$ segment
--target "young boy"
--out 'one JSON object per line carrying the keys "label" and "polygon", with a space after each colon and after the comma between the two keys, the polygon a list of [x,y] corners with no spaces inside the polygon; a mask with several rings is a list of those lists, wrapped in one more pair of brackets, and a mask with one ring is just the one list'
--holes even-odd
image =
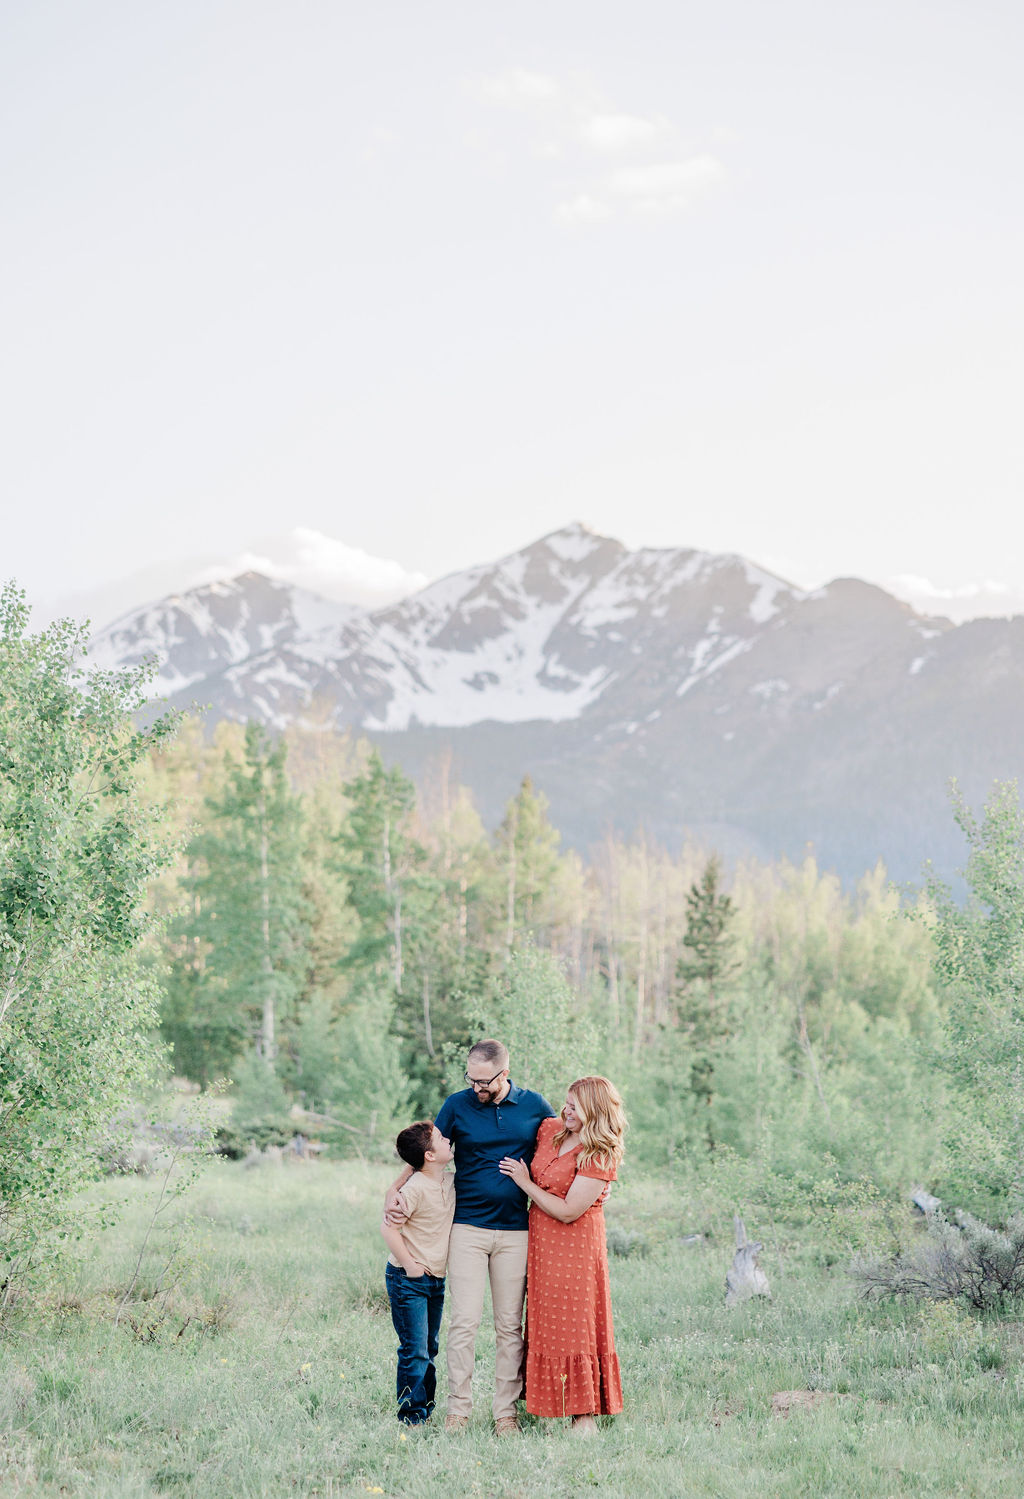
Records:
{"label": "young boy", "polygon": [[400,1228],[382,1222],[381,1232],[391,1252],[386,1268],[386,1282],[395,1330],[399,1338],[397,1377],[398,1420],[407,1425],[419,1425],[429,1419],[435,1403],[436,1374],[435,1365],[444,1299],[448,1244],[455,1206],[453,1177],[445,1171],[453,1156],[452,1145],[428,1119],[408,1126],[397,1137],[396,1146],[399,1157],[414,1169],[401,1191],[406,1217]]}

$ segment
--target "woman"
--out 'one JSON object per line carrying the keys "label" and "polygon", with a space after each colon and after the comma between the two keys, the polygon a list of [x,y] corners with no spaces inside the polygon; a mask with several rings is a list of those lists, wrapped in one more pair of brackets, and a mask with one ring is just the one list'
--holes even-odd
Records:
{"label": "woman", "polygon": [[572,1415],[573,1430],[582,1435],[596,1431],[595,1414],[615,1414],[622,1410],[620,1371],[614,1344],[604,1218],[599,1199],[622,1159],[625,1119],[620,1096],[607,1078],[591,1075],[571,1084],[560,1118],[546,1120],[540,1127],[531,1168],[508,1156],[499,1163],[501,1171],[512,1178],[532,1200],[528,1238],[526,1408],[531,1414],[548,1417]]}

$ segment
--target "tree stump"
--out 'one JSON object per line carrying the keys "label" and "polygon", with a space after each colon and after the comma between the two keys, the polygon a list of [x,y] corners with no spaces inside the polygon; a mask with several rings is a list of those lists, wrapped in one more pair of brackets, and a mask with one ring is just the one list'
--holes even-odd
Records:
{"label": "tree stump", "polygon": [[755,1295],[771,1296],[769,1284],[765,1274],[758,1264],[758,1256],[763,1248],[763,1243],[748,1241],[742,1218],[737,1214],[734,1218],[736,1248],[733,1263],[726,1276],[726,1307],[730,1308]]}

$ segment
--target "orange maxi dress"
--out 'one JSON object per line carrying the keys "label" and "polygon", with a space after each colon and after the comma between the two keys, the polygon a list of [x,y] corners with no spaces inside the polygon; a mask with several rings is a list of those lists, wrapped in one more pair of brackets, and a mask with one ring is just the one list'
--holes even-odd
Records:
{"label": "orange maxi dress", "polygon": [[[561,1223],[532,1203],[529,1214],[525,1403],[528,1413],[550,1417],[595,1413],[616,1414],[623,1408],[619,1362],[615,1351],[603,1206],[597,1202],[573,1223]],[[531,1168],[532,1179],[542,1188],[564,1199],[577,1174],[578,1146],[560,1157],[551,1142],[562,1121],[550,1118],[541,1125]],[[581,1175],[606,1181],[614,1180],[616,1172],[590,1165],[580,1169]]]}

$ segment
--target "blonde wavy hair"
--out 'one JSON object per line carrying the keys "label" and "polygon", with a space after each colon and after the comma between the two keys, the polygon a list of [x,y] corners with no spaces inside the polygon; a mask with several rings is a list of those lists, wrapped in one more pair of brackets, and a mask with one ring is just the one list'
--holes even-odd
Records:
{"label": "blonde wavy hair", "polygon": [[[616,1168],[624,1157],[624,1134],[627,1124],[620,1095],[612,1083],[604,1076],[588,1076],[574,1081],[567,1091],[573,1095],[581,1125],[580,1132],[581,1148],[577,1159],[580,1166],[593,1164],[604,1171]],[[567,1136],[563,1109],[560,1115],[563,1124],[552,1139],[557,1150]]]}

